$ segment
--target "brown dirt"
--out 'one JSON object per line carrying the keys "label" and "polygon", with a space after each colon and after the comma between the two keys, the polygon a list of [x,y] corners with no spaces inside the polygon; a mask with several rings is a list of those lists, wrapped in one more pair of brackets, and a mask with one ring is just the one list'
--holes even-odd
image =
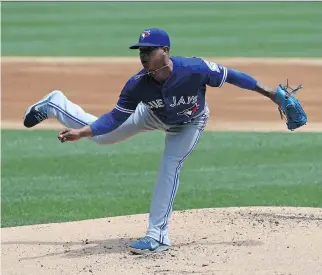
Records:
{"label": "brown dirt", "polygon": [[173,241],[173,248],[168,252],[146,256],[132,255],[128,252],[127,243],[144,234],[147,223],[147,214],[56,224],[37,225],[2,229],[2,262],[4,274],[10,275],[59,274],[63,275],[78,274],[112,275],[125,274],[154,274],[177,275],[181,274],[236,275],[322,275],[322,210],[309,208],[229,208],[225,209],[204,209],[175,212],[172,217],[171,234]]}
{"label": "brown dirt", "polygon": [[[128,242],[144,235],[147,224],[147,215],[127,216],[77,222],[6,228],[1,228],[2,240],[2,274],[11,275],[60,274],[158,274],[175,275],[179,274],[254,275],[322,275],[322,209],[304,208],[276,208],[243,208],[209,209],[175,212],[170,223],[170,233],[174,245],[171,251],[162,254],[146,256],[135,256],[130,254],[127,248]],[[94,58],[83,59],[59,58],[2,58],[2,128],[21,128],[23,115],[27,106],[38,100],[53,89],[60,89],[72,100],[89,112],[99,115],[113,108],[120,90],[129,76],[135,73],[140,67],[136,59]],[[322,74],[322,60],[316,59],[216,59],[217,62],[249,73],[269,85],[274,86],[287,78],[295,85],[302,83],[305,89],[298,96],[308,115],[309,123],[298,131],[322,131],[322,100],[319,78]],[[285,131],[285,124],[280,120],[276,108],[270,101],[255,93],[238,89],[227,84],[221,89],[210,88],[206,94],[211,110],[211,116],[207,130],[272,131]],[[40,124],[36,129],[62,127],[53,121]]]}
{"label": "brown dirt", "polygon": [[[2,128],[22,127],[22,117],[27,106],[38,100],[51,90],[56,89],[62,90],[71,100],[80,105],[87,111],[96,115],[104,113],[113,108],[117,100],[119,93],[128,77],[139,70],[140,66],[137,59],[125,58],[121,59],[111,58],[82,58],[2,58]],[[322,99],[319,78],[322,74],[322,59],[237,59],[215,59],[216,62],[250,73],[267,85],[275,86],[288,78],[291,84],[296,85],[302,82],[304,89],[298,96],[308,115],[308,124],[297,131],[322,131]],[[276,108],[271,101],[254,92],[239,89],[226,83],[222,89],[209,88],[207,92],[207,98],[211,111],[211,117],[208,124],[207,130],[283,131],[286,127],[284,123],[280,118]],[[47,122],[36,129],[44,127],[60,127],[56,124],[51,124]]]}

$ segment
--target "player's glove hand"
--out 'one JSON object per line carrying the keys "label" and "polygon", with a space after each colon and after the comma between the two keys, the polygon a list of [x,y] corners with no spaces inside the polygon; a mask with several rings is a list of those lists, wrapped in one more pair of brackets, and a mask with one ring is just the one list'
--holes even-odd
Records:
{"label": "player's glove hand", "polygon": [[[294,96],[295,93],[303,87],[300,85],[295,89],[290,88],[287,83],[287,86],[279,85],[277,89],[276,94],[275,102],[279,105],[278,109],[281,115],[281,119],[285,119],[288,129],[292,131],[304,125],[306,125],[307,121],[307,117],[305,112],[299,102]],[[288,92],[288,87],[293,91]]]}

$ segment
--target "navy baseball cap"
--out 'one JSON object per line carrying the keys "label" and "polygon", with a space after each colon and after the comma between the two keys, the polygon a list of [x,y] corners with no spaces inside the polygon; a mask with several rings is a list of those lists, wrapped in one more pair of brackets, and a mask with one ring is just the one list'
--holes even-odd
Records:
{"label": "navy baseball cap", "polygon": [[152,29],[147,29],[143,31],[139,38],[139,39],[138,43],[130,47],[130,49],[137,49],[140,47],[161,47],[165,46],[169,48],[170,48],[170,40],[168,35],[164,30],[156,28],[150,28]]}

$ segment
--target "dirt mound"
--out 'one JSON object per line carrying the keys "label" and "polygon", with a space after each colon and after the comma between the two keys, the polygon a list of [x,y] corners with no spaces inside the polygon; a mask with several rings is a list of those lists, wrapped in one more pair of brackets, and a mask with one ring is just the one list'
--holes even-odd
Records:
{"label": "dirt mound", "polygon": [[63,223],[7,228],[2,229],[2,262],[3,274],[9,275],[52,274],[116,274],[214,274],[219,275],[223,274],[244,275],[254,274],[259,275],[287,275],[291,274],[312,275],[322,274],[322,209],[306,208],[258,208],[249,207],[245,208],[233,208],[203,209],[174,212],[170,225],[173,248],[166,253],[150,255],[133,255],[128,251],[127,244],[134,239],[144,235],[148,218],[147,214]]}

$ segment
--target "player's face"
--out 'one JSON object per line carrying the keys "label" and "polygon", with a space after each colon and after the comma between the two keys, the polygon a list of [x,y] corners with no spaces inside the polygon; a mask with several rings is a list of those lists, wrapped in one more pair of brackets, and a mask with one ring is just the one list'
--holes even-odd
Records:
{"label": "player's face", "polygon": [[140,47],[139,49],[141,62],[144,68],[149,70],[152,71],[156,70],[161,67],[165,65],[166,49],[167,48],[159,47]]}

